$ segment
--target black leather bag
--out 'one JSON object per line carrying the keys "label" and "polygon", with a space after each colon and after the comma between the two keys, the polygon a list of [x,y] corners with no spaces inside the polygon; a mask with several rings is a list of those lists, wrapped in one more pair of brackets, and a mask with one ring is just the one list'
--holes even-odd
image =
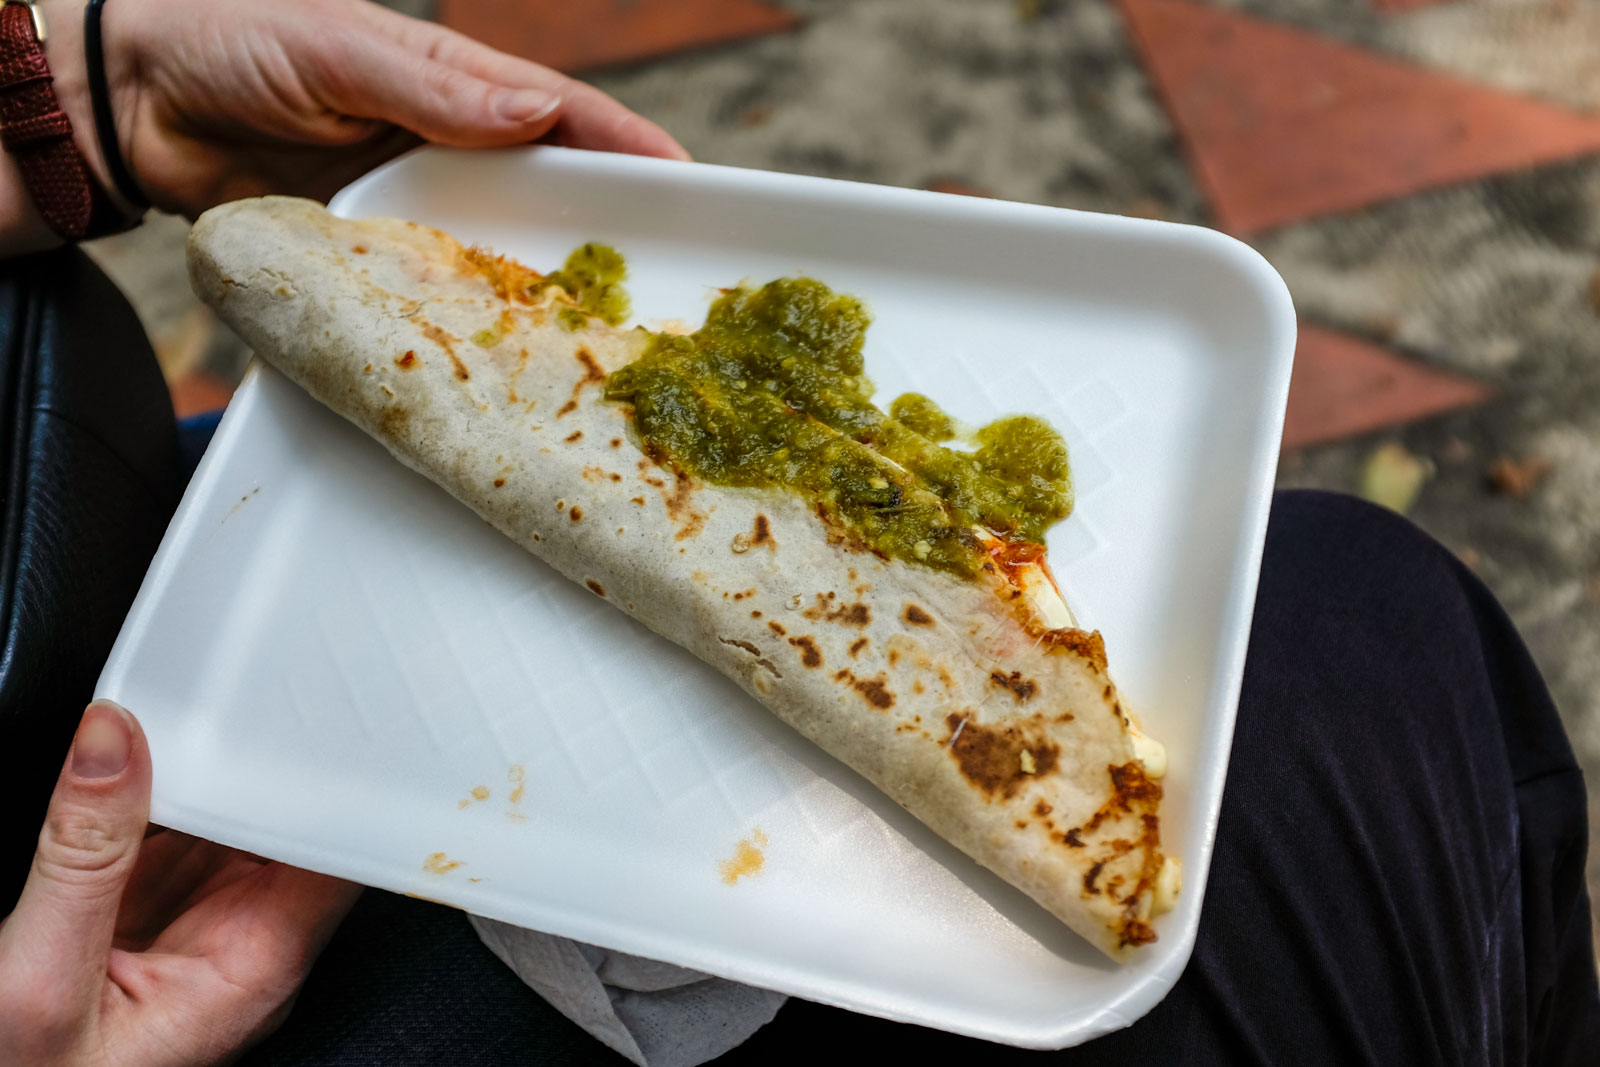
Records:
{"label": "black leather bag", "polygon": [[83,708],[181,493],[184,482],[173,408],[153,352],[128,302],[104,274],[77,248],[0,262],[0,613],[0,738],[4,775],[0,783],[0,916],[10,912],[26,876],[43,813]]}

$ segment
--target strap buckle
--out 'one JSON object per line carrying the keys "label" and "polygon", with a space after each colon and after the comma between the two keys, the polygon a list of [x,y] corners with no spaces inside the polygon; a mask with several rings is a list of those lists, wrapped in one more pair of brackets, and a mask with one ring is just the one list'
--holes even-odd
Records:
{"label": "strap buckle", "polygon": [[47,30],[43,10],[35,0],[2,0],[0,6],[18,5],[27,7],[30,13],[35,31],[37,41],[42,44],[47,40]]}

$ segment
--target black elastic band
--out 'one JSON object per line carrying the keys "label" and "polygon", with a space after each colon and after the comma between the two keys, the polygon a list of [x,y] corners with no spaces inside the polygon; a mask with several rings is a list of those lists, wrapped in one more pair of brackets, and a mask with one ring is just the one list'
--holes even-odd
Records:
{"label": "black elastic band", "polygon": [[117,193],[134,208],[141,211],[150,207],[150,203],[139,188],[122,155],[116,134],[105,67],[101,28],[101,11],[106,0],[89,0],[85,8],[84,39],[88,84],[97,136],[106,167]]}

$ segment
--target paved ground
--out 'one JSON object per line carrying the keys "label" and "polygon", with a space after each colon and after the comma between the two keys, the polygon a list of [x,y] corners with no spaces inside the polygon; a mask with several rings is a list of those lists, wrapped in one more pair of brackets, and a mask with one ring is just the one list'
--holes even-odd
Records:
{"label": "paved ground", "polygon": [[[1477,569],[1510,610],[1546,674],[1592,784],[1600,785],[1600,163],[1600,122],[1587,114],[1600,105],[1600,0],[1213,0],[784,0],[805,22],[797,31],[604,71],[591,80],[670,128],[700,160],[919,187],[954,184],[1017,200],[1235,226],[1284,273],[1307,324],[1333,330],[1391,362],[1370,393],[1299,395],[1334,428],[1332,442],[1284,454],[1280,484],[1381,493]],[[242,352],[194,306],[182,279],[182,223],[166,219],[97,252],[139,302],[184,408],[218,404],[242,368]],[[1403,384],[1417,366],[1461,376],[1495,389],[1487,404],[1346,437],[1373,395],[1386,395],[1400,413],[1426,411],[1432,386]],[[1286,55],[1290,86],[1264,81],[1273,63],[1239,60]],[[1338,205],[1338,195],[1358,186],[1377,190],[1368,206]],[[1590,849],[1591,886],[1600,891],[1600,835]],[[1405,69],[1368,69],[1371,57],[1403,61]],[[1590,819],[1600,829],[1600,788]]]}

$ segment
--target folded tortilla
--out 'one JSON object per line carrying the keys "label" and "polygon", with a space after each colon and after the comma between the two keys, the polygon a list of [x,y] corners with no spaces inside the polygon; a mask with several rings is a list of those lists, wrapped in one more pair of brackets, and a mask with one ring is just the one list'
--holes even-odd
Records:
{"label": "folded tortilla", "polygon": [[406,221],[342,221],[308,200],[268,198],[226,204],[203,215],[188,240],[193,289],[261,356],[533,554],[730,677],[784,721],[875,784],[933,830],[1016,886],[1113,958],[1156,939],[1152,918],[1177,892],[1178,867],[1160,847],[1161,748],[1142,736],[1109,678],[1101,635],[1076,628],[1041,564],[974,581],[862,550],[789,492],[717,487],[653,460],[636,445],[626,405],[603,400],[604,376],[639,355],[646,335],[590,320],[574,328],[573,300],[557,287],[526,296],[527,269],[464,248],[446,234]]}

